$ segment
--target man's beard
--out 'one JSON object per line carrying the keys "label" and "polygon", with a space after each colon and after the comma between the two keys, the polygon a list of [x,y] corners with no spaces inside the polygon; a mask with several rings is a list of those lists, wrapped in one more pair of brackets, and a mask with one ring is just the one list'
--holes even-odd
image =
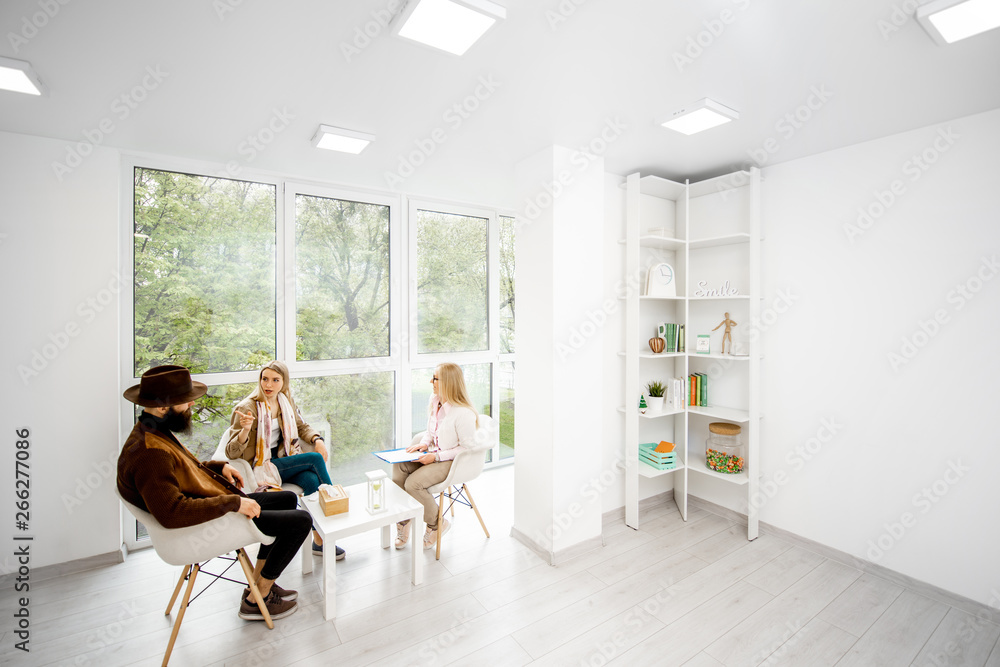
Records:
{"label": "man's beard", "polygon": [[172,433],[179,433],[187,435],[191,434],[192,411],[190,407],[183,412],[177,412],[171,409],[164,418],[163,426]]}

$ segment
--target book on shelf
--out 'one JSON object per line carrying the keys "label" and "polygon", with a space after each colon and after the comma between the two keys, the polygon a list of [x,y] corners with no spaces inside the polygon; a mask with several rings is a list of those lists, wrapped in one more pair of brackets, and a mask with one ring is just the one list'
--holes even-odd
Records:
{"label": "book on shelf", "polygon": [[682,410],[684,407],[684,402],[686,394],[684,390],[684,381],[680,378],[670,378],[667,384],[666,390],[665,405],[672,410]]}
{"label": "book on shelf", "polygon": [[695,372],[689,376],[688,389],[688,405],[698,407],[706,407],[709,405],[708,398],[708,374]]}
{"label": "book on shelf", "polygon": [[664,353],[675,353],[681,350],[679,339],[683,326],[675,323],[669,323],[665,322],[659,324],[657,328],[657,336],[665,340]]}

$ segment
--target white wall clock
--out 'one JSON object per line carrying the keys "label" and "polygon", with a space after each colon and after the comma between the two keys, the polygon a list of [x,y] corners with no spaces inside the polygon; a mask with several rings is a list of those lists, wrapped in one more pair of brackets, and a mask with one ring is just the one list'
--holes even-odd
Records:
{"label": "white wall clock", "polygon": [[676,297],[676,284],[675,273],[671,265],[667,263],[660,263],[650,268],[647,277],[647,282],[646,295],[653,297]]}

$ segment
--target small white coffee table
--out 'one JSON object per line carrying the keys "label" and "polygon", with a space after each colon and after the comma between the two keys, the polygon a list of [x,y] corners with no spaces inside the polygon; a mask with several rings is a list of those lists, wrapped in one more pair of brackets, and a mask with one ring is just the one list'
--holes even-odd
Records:
{"label": "small white coffee table", "polygon": [[[350,499],[349,512],[326,516],[318,503],[318,493],[300,499],[304,508],[312,515],[314,524],[324,539],[323,570],[324,618],[331,621],[336,615],[336,569],[335,546],[338,539],[381,527],[381,547],[386,550],[392,544],[390,530],[395,523],[408,519],[412,520],[409,547],[411,551],[411,580],[414,585],[421,584],[423,560],[420,545],[424,530],[422,505],[393,483],[386,479],[386,510],[372,515],[366,509],[367,487],[365,483],[345,487]],[[303,559],[302,570],[304,574],[312,573],[311,539],[307,538],[303,548]]]}

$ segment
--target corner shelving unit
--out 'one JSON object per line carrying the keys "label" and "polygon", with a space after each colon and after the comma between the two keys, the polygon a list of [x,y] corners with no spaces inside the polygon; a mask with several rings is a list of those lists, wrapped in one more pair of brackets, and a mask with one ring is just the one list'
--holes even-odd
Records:
{"label": "corner shelving unit", "polygon": [[[623,416],[626,458],[626,525],[638,529],[639,480],[672,476],[674,497],[682,518],[687,521],[689,485],[699,476],[697,483],[712,485],[714,495],[733,499],[732,505],[744,506],[736,494],[746,494],[748,540],[758,537],[758,519],[755,504],[749,501],[756,495],[759,475],[759,386],[760,358],[754,336],[741,344],[743,355],[694,353],[694,341],[699,333],[709,333],[724,306],[738,323],[733,337],[738,341],[760,315],[760,171],[756,168],[700,182],[683,184],[652,176],[630,175],[626,181],[626,238],[621,242],[625,247],[626,282],[645,286],[646,270],[655,263],[666,261],[674,268],[678,297],[645,297],[645,288],[633,289],[625,296],[626,349],[618,354],[623,357],[626,393],[620,412]],[[638,400],[649,380],[687,379],[691,372],[710,372],[709,406],[639,414]],[[725,421],[741,425],[745,457],[744,471],[736,475],[719,473],[706,467],[704,442],[709,421]],[[687,349],[674,353],[652,353],[647,344],[659,322],[685,324]],[[639,461],[638,444],[663,440],[674,441],[679,461],[673,470],[660,471]],[[739,292],[731,296],[694,296],[700,285],[715,286],[724,276]]]}

